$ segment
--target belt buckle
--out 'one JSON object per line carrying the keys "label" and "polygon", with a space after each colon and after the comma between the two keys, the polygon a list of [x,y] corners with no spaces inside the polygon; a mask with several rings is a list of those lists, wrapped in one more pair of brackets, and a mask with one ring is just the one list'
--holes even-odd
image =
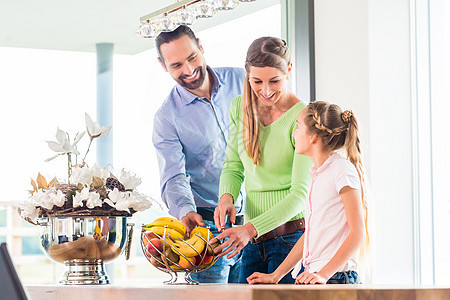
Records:
{"label": "belt buckle", "polygon": [[236,215],[235,224],[233,224],[233,227],[238,226],[244,225],[244,216],[242,215]]}
{"label": "belt buckle", "polygon": [[227,214],[225,217],[225,224],[229,226],[230,227],[235,227],[239,226],[244,225],[244,216],[242,215],[236,215],[235,224],[231,223],[229,214],[228,216]]}
{"label": "belt buckle", "polygon": [[261,241],[257,241],[257,238],[256,240],[253,236],[252,239],[249,241],[254,245],[261,243],[259,242]]}

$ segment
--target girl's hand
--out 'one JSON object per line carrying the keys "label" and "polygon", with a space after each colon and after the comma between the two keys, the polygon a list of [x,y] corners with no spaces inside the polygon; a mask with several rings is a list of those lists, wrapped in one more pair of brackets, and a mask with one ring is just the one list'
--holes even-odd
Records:
{"label": "girl's hand", "polygon": [[227,214],[230,215],[230,221],[233,225],[235,223],[236,215],[236,209],[233,203],[233,197],[229,194],[228,193],[223,195],[222,196],[219,200],[218,206],[216,208],[214,214],[214,219],[215,225],[219,232],[221,232],[226,228],[225,223],[225,217]]}
{"label": "girl's hand", "polygon": [[247,278],[248,283],[251,284],[261,283],[264,284],[277,284],[279,280],[274,274],[274,273],[267,274],[256,272],[253,273],[253,274],[248,277]]}
{"label": "girl's hand", "polygon": [[316,272],[312,273],[305,271],[304,272],[297,276],[295,283],[296,284],[327,284],[325,283],[329,280],[319,272]]}
{"label": "girl's hand", "polygon": [[[238,227],[229,228],[225,230],[214,238],[209,241],[211,245],[215,243],[219,240],[226,239],[224,243],[214,249],[214,252],[220,257],[224,256],[230,253],[232,253],[226,257],[229,259],[232,258],[238,254],[248,243],[253,237],[257,235],[257,232],[254,226],[250,222],[246,224]],[[226,250],[222,252],[224,248],[228,248]]]}

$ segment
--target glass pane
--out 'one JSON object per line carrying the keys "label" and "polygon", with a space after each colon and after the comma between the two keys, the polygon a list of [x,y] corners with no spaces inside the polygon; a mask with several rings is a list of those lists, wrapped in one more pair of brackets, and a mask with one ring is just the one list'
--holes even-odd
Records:
{"label": "glass pane", "polygon": [[33,263],[21,264],[18,269],[19,276],[20,276],[24,284],[54,284],[58,282],[61,278],[63,274],[64,270],[64,266],[61,264],[57,264],[49,261],[46,263],[39,262],[37,263]]}
{"label": "glass pane", "polygon": [[0,227],[6,227],[6,209],[4,208],[0,208]]}
{"label": "glass pane", "polygon": [[21,218],[21,226],[24,227],[34,227],[36,226],[26,221]]}
{"label": "glass pane", "polygon": [[6,236],[0,236],[0,243],[5,243],[6,241]]}
{"label": "glass pane", "polygon": [[41,249],[40,245],[40,241],[38,236],[34,237],[23,237],[22,240],[22,255],[42,255],[44,254]]}

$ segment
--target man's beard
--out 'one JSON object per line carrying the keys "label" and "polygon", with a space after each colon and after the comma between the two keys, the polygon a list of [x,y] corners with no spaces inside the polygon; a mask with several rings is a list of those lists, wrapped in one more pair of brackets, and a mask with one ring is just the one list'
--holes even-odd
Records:
{"label": "man's beard", "polygon": [[199,74],[199,78],[196,80],[188,83],[183,79],[187,76],[183,75],[182,75],[176,80],[178,84],[179,84],[183,87],[190,90],[194,90],[198,88],[202,85],[204,81],[206,76],[205,72],[206,68],[204,68],[201,66],[199,66],[199,67],[195,69],[193,73],[197,73]]}

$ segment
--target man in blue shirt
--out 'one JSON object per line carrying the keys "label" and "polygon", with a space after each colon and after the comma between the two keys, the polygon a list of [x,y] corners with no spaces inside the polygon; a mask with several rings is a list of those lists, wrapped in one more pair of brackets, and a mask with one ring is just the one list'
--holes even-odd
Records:
{"label": "man in blue shirt", "polygon": [[[197,225],[209,226],[214,236],[219,233],[214,224],[214,210],[218,203],[218,193],[220,176],[225,155],[228,135],[229,110],[232,99],[241,94],[246,71],[239,68],[211,68],[207,66],[203,56],[204,50],[200,41],[188,26],[179,26],[175,31],[160,33],[156,39],[158,58],[163,68],[177,83],[156,114],[154,120],[153,141],[158,157],[161,185],[161,197],[169,209],[169,213],[182,221],[189,232]],[[192,275],[193,279],[203,282],[227,283],[238,283],[240,256],[232,259],[220,258],[210,269]],[[238,213],[241,209],[241,199],[235,203]],[[228,220],[228,226],[232,225]]]}

